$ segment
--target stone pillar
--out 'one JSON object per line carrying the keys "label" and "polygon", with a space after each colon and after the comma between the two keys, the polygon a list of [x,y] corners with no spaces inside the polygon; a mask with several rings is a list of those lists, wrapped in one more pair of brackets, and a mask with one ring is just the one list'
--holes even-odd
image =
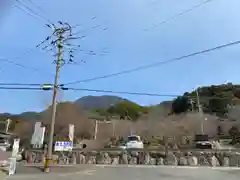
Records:
{"label": "stone pillar", "polygon": [[128,154],[125,152],[123,152],[120,156],[120,164],[128,164]]}
{"label": "stone pillar", "polygon": [[73,153],[71,159],[71,164],[76,164],[76,155],[77,154]]}

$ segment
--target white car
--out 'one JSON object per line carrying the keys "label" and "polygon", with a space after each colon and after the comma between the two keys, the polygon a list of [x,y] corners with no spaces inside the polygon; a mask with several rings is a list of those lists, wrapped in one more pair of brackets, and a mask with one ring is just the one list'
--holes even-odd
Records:
{"label": "white car", "polygon": [[134,135],[130,135],[132,136],[128,136],[127,142],[126,145],[126,149],[132,149],[130,148],[136,149],[134,148],[139,149],[143,149],[144,147],[143,142],[141,140],[140,136]]}
{"label": "white car", "polygon": [[8,140],[4,139],[1,139],[0,142],[0,147],[3,151],[7,151],[8,147],[9,149],[11,145]]}
{"label": "white car", "polygon": [[213,147],[213,143],[209,141],[200,141],[196,142],[196,147],[202,149],[212,149]]}

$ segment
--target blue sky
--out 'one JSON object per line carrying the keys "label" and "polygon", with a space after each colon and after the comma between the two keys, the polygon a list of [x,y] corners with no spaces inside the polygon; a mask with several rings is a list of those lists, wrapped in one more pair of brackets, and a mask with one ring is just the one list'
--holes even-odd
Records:
{"label": "blue sky", "polygon": [[[82,34],[87,38],[75,42],[84,48],[99,53],[108,48],[108,53],[104,56],[89,56],[79,53],[74,57],[78,65],[67,65],[61,70],[60,81],[63,83],[100,76],[125,70],[152,63],[169,59],[216,46],[240,39],[240,13],[239,8],[240,4],[239,0],[215,0],[195,10],[155,28],[150,28],[155,24],[204,1],[202,0],[183,0],[179,1],[173,0],[95,0],[61,0],[60,4],[58,0],[31,0],[43,10],[41,11],[30,4],[28,0],[24,0],[23,3],[55,22],[59,20],[66,21],[73,25],[81,24],[76,31],[85,30]],[[197,56],[173,63],[133,73],[95,81],[73,85],[70,87],[100,89],[119,91],[142,92],[165,94],[181,94],[201,85],[220,84],[227,81],[239,84],[240,46],[234,46],[207,54]],[[42,71],[35,72],[4,62],[0,62],[0,82],[37,83],[52,83],[55,68],[52,62],[54,58],[49,52],[45,52],[40,49],[34,48],[38,43],[52,32],[45,26],[44,20],[34,18],[16,8],[11,6],[15,1],[2,0],[0,23],[0,58],[7,58],[12,61],[31,67],[42,69]],[[1,90],[1,101],[0,112],[19,113],[25,111],[39,111],[45,108],[51,101],[51,92],[19,91],[13,91]],[[126,95],[119,95],[144,105],[155,104],[170,98]],[[104,95],[100,93],[78,92],[65,91],[60,93],[59,98],[63,100],[74,100],[87,95]],[[96,25],[100,25],[99,29],[91,29]],[[80,59],[86,60],[85,64],[80,63]],[[108,27],[107,31],[101,30]],[[145,31],[146,27],[151,30]],[[25,53],[31,49],[30,53]],[[94,16],[98,17],[92,20]]]}

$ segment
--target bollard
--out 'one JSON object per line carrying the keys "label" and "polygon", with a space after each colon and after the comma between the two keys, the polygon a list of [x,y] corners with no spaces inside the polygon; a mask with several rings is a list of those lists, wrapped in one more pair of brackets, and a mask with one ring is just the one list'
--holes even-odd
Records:
{"label": "bollard", "polygon": [[45,164],[46,158],[44,154],[43,154],[41,159],[41,163]]}
{"label": "bollard", "polygon": [[52,163],[55,167],[58,163],[58,157],[59,159],[58,155],[54,154],[52,156]]}

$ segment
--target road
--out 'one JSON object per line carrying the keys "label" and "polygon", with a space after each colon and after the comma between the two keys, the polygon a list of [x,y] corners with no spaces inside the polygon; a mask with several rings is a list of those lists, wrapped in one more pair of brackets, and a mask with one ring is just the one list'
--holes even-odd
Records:
{"label": "road", "polygon": [[164,180],[211,180],[213,179],[224,180],[228,179],[235,180],[239,179],[240,173],[240,169],[216,168],[216,169],[201,167],[190,168],[186,167],[177,167],[155,166],[124,166],[118,165],[120,166],[93,166],[86,168],[82,168],[80,167],[70,171],[63,173],[61,167],[60,170],[62,173],[56,171],[48,174],[42,173],[39,170],[34,173],[27,173],[29,174],[20,173],[17,175],[10,177],[5,177],[5,180],[44,180],[42,179],[49,180],[77,180],[81,179],[88,180],[102,180],[109,179],[120,180],[124,179],[131,180],[155,180],[159,179]]}

